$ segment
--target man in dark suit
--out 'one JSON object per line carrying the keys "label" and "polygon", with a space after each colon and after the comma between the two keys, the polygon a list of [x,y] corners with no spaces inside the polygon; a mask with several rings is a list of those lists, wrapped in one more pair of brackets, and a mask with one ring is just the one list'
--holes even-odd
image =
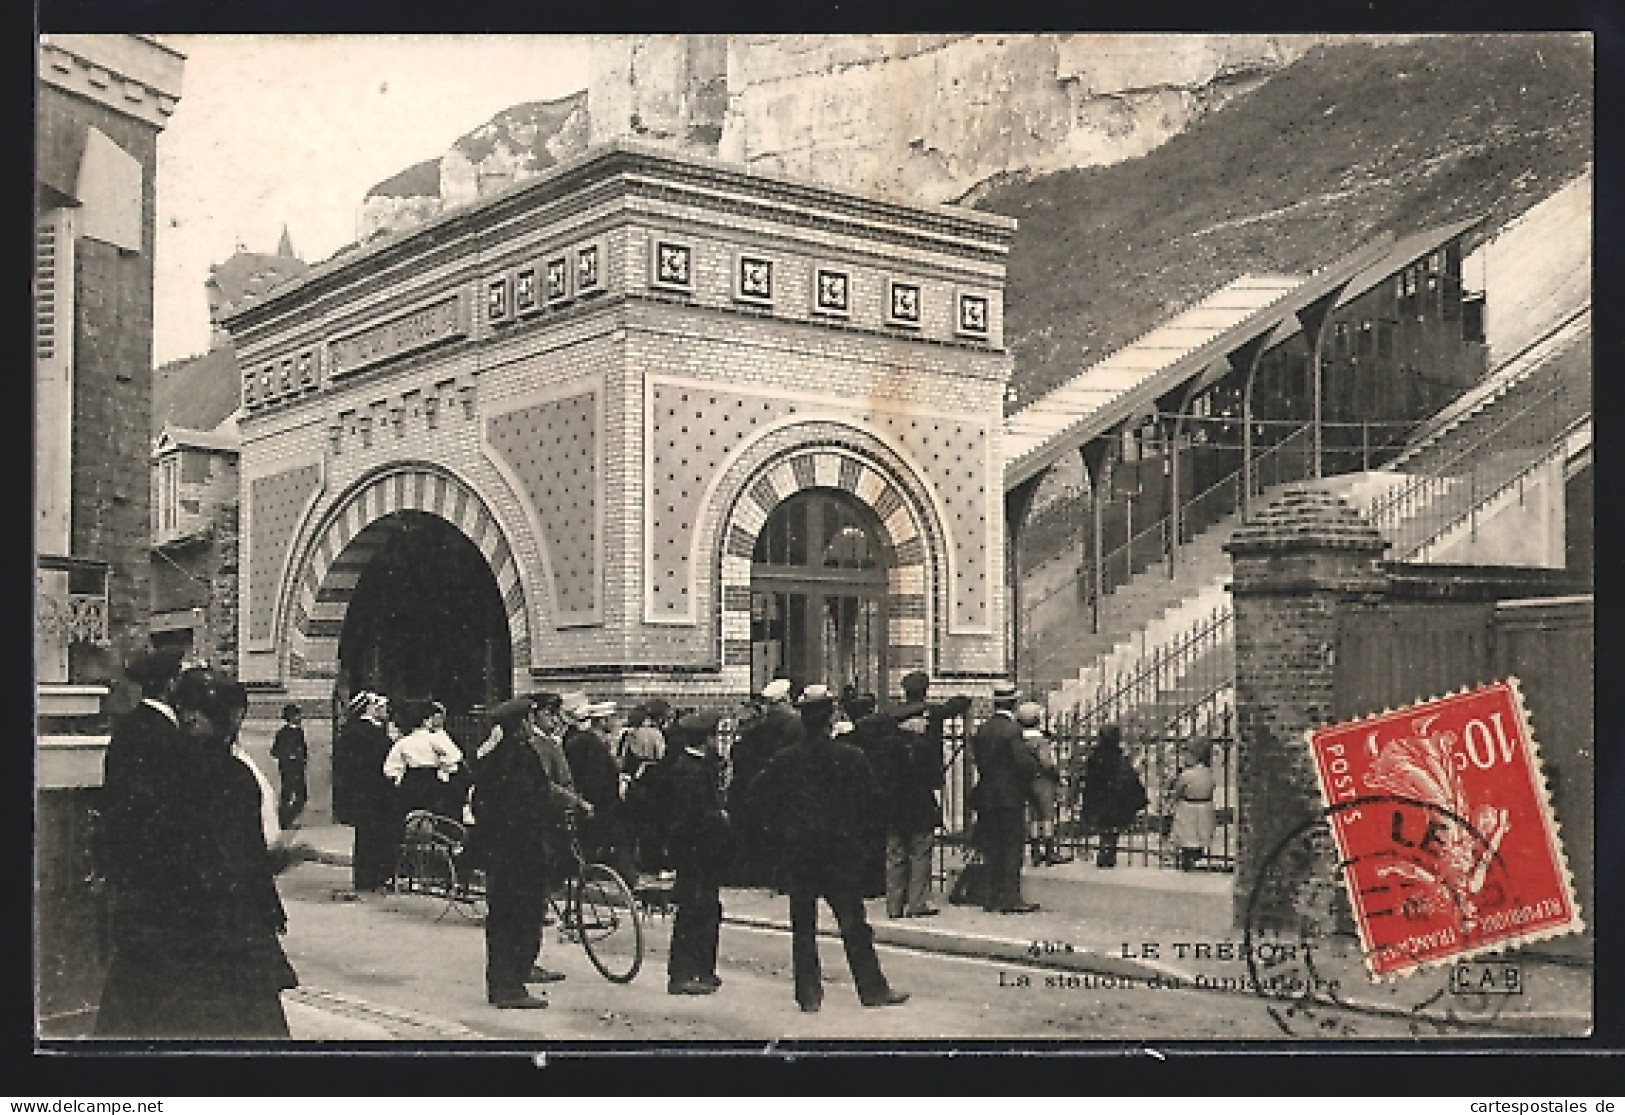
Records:
{"label": "man in dark suit", "polygon": [[834,912],[856,988],[864,1006],[879,1007],[903,1003],[909,995],[892,990],[881,970],[862,901],[864,849],[880,814],[878,786],[860,749],[831,735],[835,700],[824,685],[808,685],[800,700],[803,737],[778,753],[754,785],[750,800],[761,816],[770,819],[789,896],[796,1000],[804,1012],[820,1010],[823,994],[816,938],[818,901],[822,896]]}
{"label": "man in dark suit", "polygon": [[140,1027],[135,1023],[143,1002],[154,1002],[166,993],[166,974],[159,964],[169,946],[164,930],[176,924],[176,863],[194,842],[190,801],[182,791],[194,782],[189,756],[194,753],[180,733],[178,718],[171,701],[183,656],[177,650],[158,650],[136,656],[126,665],[125,674],[143,690],[140,703],[116,722],[105,753],[97,863],[110,888],[110,931],[112,956],[98,1014],[96,1032],[105,1036],[128,1036]]}
{"label": "man in dark suit", "polygon": [[674,735],[682,744],[663,770],[667,844],[677,874],[671,897],[678,908],[671,935],[668,969],[669,994],[711,995],[721,985],[716,966],[722,908],[719,895],[719,883],[728,842],[728,815],[723,807],[720,760],[717,750],[718,713],[705,711],[681,717]]}
{"label": "man in dark suit", "polygon": [[995,686],[993,715],[978,728],[972,741],[972,755],[979,777],[971,795],[976,815],[977,840],[988,869],[988,892],[984,908],[988,911],[1023,914],[1038,910],[1038,904],[1025,901],[1021,895],[1020,874],[1026,834],[1026,811],[1038,765],[1023,739],[1022,730],[1013,717],[1017,697],[1015,685],[1002,681]]}
{"label": "man in dark suit", "polygon": [[169,701],[180,671],[182,652],[170,649],[141,654],[129,662],[124,673],[142,689],[142,701],[115,724],[104,757],[99,857],[101,869],[118,898],[121,891],[129,892],[151,883],[150,868],[164,858],[165,834],[154,828],[153,817],[165,815],[165,792],[175,771],[180,740],[177,715]]}
{"label": "man in dark suit", "polygon": [[525,986],[540,953],[543,921],[548,898],[547,835],[550,814],[549,781],[528,739],[531,698],[515,698],[494,708],[494,741],[481,748],[476,761],[473,809],[486,867],[488,913],[485,921],[487,1001],[503,1009],[536,1009],[548,1006],[546,997],[533,996]]}
{"label": "man in dark suit", "polygon": [[789,704],[790,681],[776,678],[761,691],[762,711],[741,732],[730,753],[732,772],[727,804],[738,837],[731,881],[740,886],[770,886],[773,882],[766,833],[766,818],[754,810],[750,795],[750,787],[778,753],[801,737],[801,722]]}
{"label": "man in dark suit", "polygon": [[893,918],[936,915],[939,911],[929,904],[931,857],[935,831],[941,819],[937,791],[944,783],[939,744],[933,745],[927,737],[928,717],[924,702],[905,705],[894,713],[893,729],[885,741],[879,774],[885,795],[886,841],[885,891],[888,916]]}

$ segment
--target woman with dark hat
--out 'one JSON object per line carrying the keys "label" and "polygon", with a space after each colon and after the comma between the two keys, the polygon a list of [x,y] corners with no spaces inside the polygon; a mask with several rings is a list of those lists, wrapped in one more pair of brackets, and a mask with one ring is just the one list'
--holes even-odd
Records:
{"label": "woman with dark hat", "polygon": [[279,992],[298,983],[277,938],[287,923],[274,882],[274,863],[264,837],[260,783],[232,751],[235,714],[243,696],[231,681],[200,668],[184,673],[175,685],[175,708],[179,719],[182,761],[172,769],[186,772],[163,787],[173,823],[162,825],[168,844],[150,900],[129,910],[109,968],[96,1028],[97,1036],[159,1038],[288,1038]]}

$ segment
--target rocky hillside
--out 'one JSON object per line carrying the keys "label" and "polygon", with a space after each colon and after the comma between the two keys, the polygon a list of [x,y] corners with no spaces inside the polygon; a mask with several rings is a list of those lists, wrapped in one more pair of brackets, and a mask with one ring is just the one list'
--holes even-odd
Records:
{"label": "rocky hillside", "polygon": [[1486,212],[1486,229],[1499,228],[1582,172],[1593,155],[1592,48],[1588,38],[1568,34],[1427,37],[1398,45],[1320,45],[1263,85],[1144,156],[1110,166],[1068,170],[990,188],[976,204],[1021,222],[1009,263],[1005,333],[1015,353],[1018,405],[1025,404],[1244,271],[1304,271],[1346,253],[1386,231],[1402,232]]}
{"label": "rocky hillside", "polygon": [[555,100],[524,103],[510,107],[455,142],[443,156],[414,165],[369,189],[358,220],[362,242],[381,233],[400,230],[420,224],[443,211],[537,174],[586,148],[588,141],[587,94],[583,91]]}

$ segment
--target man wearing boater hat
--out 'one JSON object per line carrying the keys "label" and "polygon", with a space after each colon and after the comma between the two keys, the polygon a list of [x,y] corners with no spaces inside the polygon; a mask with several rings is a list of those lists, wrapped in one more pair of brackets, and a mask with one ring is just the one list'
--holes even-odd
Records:
{"label": "man wearing boater hat", "polygon": [[987,864],[989,892],[983,906],[989,912],[1024,914],[1038,910],[1038,904],[1025,901],[1021,893],[1020,875],[1026,835],[1026,811],[1031,795],[1031,786],[1039,764],[1023,739],[1022,730],[1013,717],[1018,697],[1015,684],[1001,680],[994,688],[994,714],[978,728],[972,741],[972,754],[979,778],[972,791],[979,845]]}

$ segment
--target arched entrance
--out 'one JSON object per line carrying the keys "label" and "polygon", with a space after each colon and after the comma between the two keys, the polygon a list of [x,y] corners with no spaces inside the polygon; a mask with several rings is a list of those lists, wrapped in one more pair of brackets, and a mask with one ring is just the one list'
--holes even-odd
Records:
{"label": "arched entrance", "polygon": [[423,511],[399,509],[369,524],[349,545],[368,555],[351,592],[338,643],[340,686],[345,693],[371,687],[393,697],[434,696],[454,714],[507,699],[511,686],[511,645],[507,607],[484,553],[461,531],[446,519]]}
{"label": "arched entrance", "polygon": [[821,681],[838,691],[845,689],[887,697],[887,629],[888,563],[885,529],[873,511],[844,491],[815,487],[787,498],[771,512],[756,539],[751,566],[751,690],[757,691],[775,676],[788,677],[797,687]]}

